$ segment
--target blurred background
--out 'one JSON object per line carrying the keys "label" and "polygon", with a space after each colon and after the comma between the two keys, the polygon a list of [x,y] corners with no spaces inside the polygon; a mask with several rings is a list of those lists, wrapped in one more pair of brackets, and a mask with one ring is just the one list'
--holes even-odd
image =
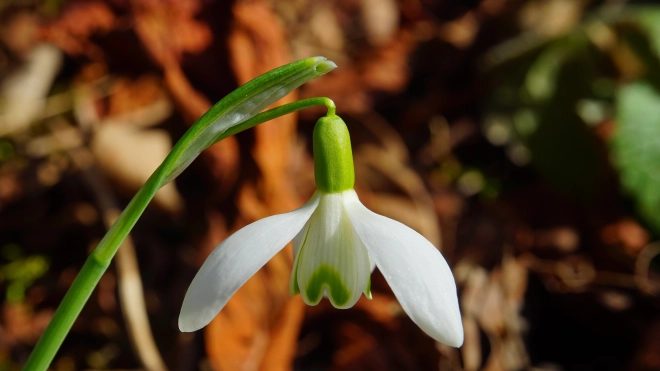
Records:
{"label": "blurred background", "polygon": [[176,323],[185,290],[208,253],[233,231],[259,218],[297,208],[315,191],[310,141],[314,122],[325,112],[313,109],[283,117],[209,147],[174,183],[159,192],[95,291],[52,364],[55,370],[660,370],[660,20],[660,9],[651,2],[576,0],[291,0],[287,1],[135,0],[2,0],[0,8],[0,370],[19,370],[92,247],[185,130],[215,102],[243,83],[277,66],[319,54],[336,62],[340,68],[300,88],[283,101],[319,96],[332,98],[352,134],[359,197],[372,210],[412,226],[441,249],[457,280],[465,331],[465,345],[457,350],[434,342],[407,318],[378,270],[372,276],[373,301],[362,298],[351,310],[336,310],[325,301],[313,308],[287,293],[292,261],[290,246],[272,260],[239,291],[211,325],[195,333],[180,334]]}

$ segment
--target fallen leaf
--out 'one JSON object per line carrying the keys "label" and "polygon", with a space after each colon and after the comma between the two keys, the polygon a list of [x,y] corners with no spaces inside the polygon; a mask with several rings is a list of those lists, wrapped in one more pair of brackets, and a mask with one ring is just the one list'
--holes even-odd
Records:
{"label": "fallen leaf", "polygon": [[167,66],[178,63],[183,53],[199,53],[210,45],[213,35],[207,25],[195,19],[195,15],[201,10],[201,2],[194,0],[179,1],[171,0],[145,0],[131,2],[134,15],[136,32],[154,60],[162,66]]}
{"label": "fallen leaf", "polygon": [[[303,318],[304,306],[300,298],[290,298],[288,294],[289,279],[293,262],[291,248],[287,247],[274,257],[239,290],[206,329],[206,347],[210,362],[214,368],[222,370],[290,370],[295,353],[299,329]],[[241,187],[238,207],[241,214],[248,217],[235,228],[241,227],[244,223],[273,214],[291,210],[303,203],[295,193],[288,176],[296,135],[295,115],[288,115],[258,126],[254,130],[255,142],[252,153],[261,174],[254,187],[251,180]],[[278,20],[264,2],[242,2],[234,5],[235,24],[229,39],[231,63],[240,85],[260,74],[289,62],[289,58],[283,51],[287,49],[284,33]],[[293,95],[289,95],[276,104],[293,102]]]}
{"label": "fallen leaf", "polygon": [[[90,146],[102,169],[110,179],[117,183],[129,194],[134,194],[146,181],[166,157],[171,148],[171,141],[169,135],[163,130],[156,129],[142,130],[129,125],[115,124],[106,124],[100,126],[99,130],[95,133]],[[175,213],[181,210],[183,203],[182,199],[175,187],[174,183],[168,183],[157,192],[154,199],[156,205],[170,212]]]}
{"label": "fallen leaf", "polygon": [[399,27],[399,12],[396,1],[392,0],[364,0],[362,3],[361,15],[363,24],[370,44],[378,46],[386,44],[394,37]]}
{"label": "fallen leaf", "polygon": [[42,115],[45,107],[45,100],[56,76],[60,69],[63,57],[60,50],[51,44],[40,44],[32,49],[28,54],[24,64],[12,74],[5,79],[0,89],[0,99],[3,103],[4,112],[0,112],[0,137],[24,130]]}
{"label": "fallen leaf", "polygon": [[49,41],[54,43],[68,54],[74,56],[81,55],[85,55],[94,60],[99,60],[103,59],[103,51],[90,40],[91,36],[97,34],[104,34],[109,32],[115,27],[116,21],[116,17],[107,4],[101,1],[70,2],[56,19],[53,23],[47,25],[43,28],[44,38]]}

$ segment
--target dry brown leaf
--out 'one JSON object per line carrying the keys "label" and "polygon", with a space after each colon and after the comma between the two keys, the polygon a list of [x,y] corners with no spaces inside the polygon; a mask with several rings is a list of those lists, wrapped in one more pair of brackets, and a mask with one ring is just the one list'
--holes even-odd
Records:
{"label": "dry brown leaf", "polygon": [[[230,47],[237,52],[232,54],[232,64],[240,85],[261,74],[289,62],[287,54],[283,51],[288,49],[283,30],[270,9],[261,2],[240,3],[235,6],[234,13],[239,26],[229,39]],[[296,135],[296,114],[284,116],[255,127],[255,144],[253,155],[262,173],[260,188],[265,202],[274,213],[289,210],[299,203],[294,194],[292,186],[287,175],[291,161],[290,157]],[[295,92],[278,101],[274,106],[292,102],[297,98]],[[247,40],[256,40],[250,44],[246,43]]]}
{"label": "dry brown leaf", "polygon": [[637,222],[629,218],[625,218],[606,226],[601,231],[601,238],[603,242],[609,245],[620,245],[625,253],[630,256],[636,257],[640,252],[649,242],[650,237],[648,232]]}
{"label": "dry brown leaf", "polygon": [[25,11],[21,11],[3,22],[0,26],[0,39],[8,49],[17,55],[24,56],[39,42],[40,36],[40,30],[39,19],[35,14]]}
{"label": "dry brown leaf", "polygon": [[208,230],[200,242],[197,252],[197,258],[194,263],[198,266],[201,266],[212,251],[217,245],[220,242],[227,238],[230,234],[227,228],[227,223],[223,215],[218,212],[211,211],[205,216],[208,224]]}
{"label": "dry brown leaf", "polygon": [[[146,181],[166,157],[171,148],[171,141],[169,135],[164,130],[140,130],[128,125],[114,124],[106,124],[101,126],[95,134],[91,144],[91,149],[98,161],[100,166],[108,176],[130,194],[136,192]],[[155,204],[171,212],[176,213],[182,208],[183,202],[173,183],[169,183],[159,190],[154,197]]]}
{"label": "dry brown leaf", "polygon": [[535,244],[538,249],[552,249],[563,254],[575,252],[580,246],[580,236],[574,228],[567,226],[562,226],[544,230],[538,230],[535,234]]}
{"label": "dry brown leaf", "polygon": [[636,351],[636,354],[633,360],[631,370],[656,370],[660,369],[660,352],[657,351],[660,349],[660,319],[656,316],[655,320],[648,327],[646,333]]}
{"label": "dry brown leaf", "polygon": [[427,209],[420,208],[418,204],[404,197],[389,195],[385,193],[368,193],[361,190],[362,198],[363,203],[376,213],[390,217],[418,231],[433,243],[436,247],[440,245],[440,236],[435,215],[430,213]]}
{"label": "dry brown leaf", "polygon": [[134,80],[126,78],[119,78],[113,82],[112,86],[109,91],[108,116],[112,116],[129,113],[148,105],[152,104],[163,97],[165,93],[160,79],[153,75],[141,75],[138,79]]}
{"label": "dry brown leaf", "polygon": [[495,268],[491,273],[485,291],[482,295],[482,302],[477,313],[477,317],[482,328],[487,334],[501,335],[505,327],[505,318],[506,314],[505,301],[501,286],[501,271]]}
{"label": "dry brown leaf", "polygon": [[[288,298],[288,286],[292,263],[291,248],[287,248],[273,258],[236,293],[223,310],[206,329],[207,349],[211,365],[218,370],[290,370],[295,353],[299,328],[303,317],[304,307],[300,298]],[[295,116],[289,115],[255,127],[255,144],[252,153],[261,175],[256,188],[249,183],[241,187],[238,205],[241,216],[235,228],[241,227],[246,222],[271,214],[289,211],[302,203],[295,194],[288,175],[295,138]],[[232,66],[240,84],[244,83],[258,75],[288,62],[287,47],[281,26],[271,11],[263,2],[239,3],[234,6],[235,26],[229,38],[229,44]],[[277,104],[290,102],[294,99],[290,95]]]}
{"label": "dry brown leaf", "polygon": [[464,287],[460,299],[461,308],[463,315],[464,332],[465,336],[464,343],[460,350],[465,362],[464,366],[466,370],[477,370],[481,365],[481,342],[477,317],[483,304],[483,301],[488,283],[488,276],[486,270],[478,266],[463,261],[458,264],[455,269],[456,282]]}
{"label": "dry brown leaf", "polygon": [[[527,270],[522,262],[517,259],[505,256],[502,261],[502,267],[493,269],[490,273],[481,267],[464,260],[458,263],[455,269],[456,280],[463,288],[460,298],[464,324],[465,342],[461,350],[464,360],[464,366],[466,370],[504,370],[523,369],[528,363],[525,349],[522,339],[523,321],[520,315],[520,311],[527,286]],[[482,340],[479,329],[485,333],[490,343],[491,350],[486,361],[482,360]]]}
{"label": "dry brown leaf", "polygon": [[374,334],[370,333],[360,326],[350,322],[345,324],[339,329],[342,347],[335,353],[333,358],[334,370],[343,370],[351,366],[355,367],[355,363],[366,356],[376,348],[378,344]]}
{"label": "dry brown leaf", "polygon": [[177,1],[173,0],[143,0],[131,2],[135,20],[135,30],[152,57],[161,65],[166,66],[177,63],[184,52],[193,53],[199,53],[208,47],[212,40],[213,35],[207,25],[198,21],[194,18],[201,8],[201,3],[196,0]]}
{"label": "dry brown leaf", "polygon": [[364,0],[362,3],[361,15],[363,24],[370,44],[378,46],[386,44],[395,36],[399,26],[399,12],[397,2],[393,0]]}
{"label": "dry brown leaf", "polygon": [[527,288],[528,275],[528,271],[523,262],[519,259],[509,258],[504,258],[502,265],[502,285],[505,296],[509,302],[511,304],[518,308],[522,305]]}
{"label": "dry brown leaf", "polygon": [[5,171],[0,174],[0,210],[6,205],[10,203],[14,200],[20,197],[23,193],[24,189],[20,180],[17,172],[9,171]]}
{"label": "dry brown leaf", "polygon": [[0,87],[0,100],[3,104],[0,113],[0,136],[13,134],[24,130],[42,115],[46,104],[46,98],[61,67],[63,57],[61,51],[53,45],[44,43],[36,46],[30,50],[21,68],[17,69],[3,81]]}
{"label": "dry brown leaf", "polygon": [[[363,145],[359,150],[355,151],[355,161],[358,174],[368,174],[368,170],[373,169],[385,176],[387,180],[407,194],[411,202],[400,198],[361,192],[363,201],[373,211],[398,220],[418,231],[428,239],[435,246],[440,246],[441,238],[438,219],[434,209],[433,201],[427,190],[421,177],[403,162],[408,156],[399,154],[403,151],[392,151],[371,145]],[[392,141],[385,141],[392,147],[396,147]],[[366,182],[357,177],[358,184]]]}
{"label": "dry brown leaf", "polygon": [[[177,63],[173,63],[165,66],[165,84],[175,103],[188,123],[192,124],[208,110],[212,105],[210,101],[200,93],[196,91]],[[203,152],[203,159],[208,162],[208,166],[221,188],[219,193],[225,193],[233,187],[238,177],[238,170],[240,163],[240,159],[238,151],[238,143],[235,137],[231,136],[213,145]]]}
{"label": "dry brown leaf", "polygon": [[[294,35],[297,41],[292,44],[296,48],[292,54],[303,57],[304,53],[315,50],[330,53],[335,60],[342,61],[340,68],[324,78],[322,82],[307,84],[305,90],[306,96],[330,96],[344,113],[361,114],[370,112],[372,106],[371,95],[372,91],[383,91],[391,93],[399,92],[404,89],[410,78],[408,62],[419,41],[412,32],[401,29],[389,38],[388,42],[377,48],[364,48],[364,45],[346,45],[346,49],[355,48],[365,49],[361,51],[361,58],[357,61],[352,61],[339,52],[324,46],[324,42],[320,40],[307,41],[307,35],[300,36]],[[309,28],[313,34],[314,23]],[[343,41],[349,44],[350,37]]]}
{"label": "dry brown leaf", "polygon": [[366,300],[362,298],[359,299],[354,308],[368,313],[369,317],[374,320],[391,329],[394,329],[395,322],[399,322],[395,318],[395,316],[403,311],[397,300],[390,295],[385,295],[374,292],[371,300]]}
{"label": "dry brown leaf", "polygon": [[364,60],[361,70],[363,70],[363,82],[370,88],[374,90],[380,90],[392,93],[397,93],[404,89],[410,78],[409,64],[408,63],[410,53],[413,51],[417,44],[416,40],[413,34],[407,31],[400,31],[394,40],[382,48],[375,50],[373,54]]}
{"label": "dry brown leaf", "polygon": [[41,311],[34,313],[33,309],[25,303],[9,303],[5,302],[2,307],[2,321],[4,325],[3,331],[0,334],[0,343],[4,345],[20,343],[32,343],[36,342],[52,317],[52,311]]}
{"label": "dry brown leaf", "polygon": [[588,1],[560,0],[549,0],[547,1],[534,1],[526,3],[519,15],[519,22],[522,27],[547,37],[556,37],[564,34],[568,32],[576,26],[580,20],[585,7]]}
{"label": "dry brown leaf", "polygon": [[344,48],[344,35],[336,15],[329,4],[324,6],[317,8],[312,15],[310,21],[310,29],[311,33],[318,41],[320,48],[327,49],[337,52],[341,52]]}
{"label": "dry brown leaf", "polygon": [[482,354],[480,334],[478,324],[474,316],[463,316],[464,342],[461,351],[463,358],[463,366],[465,371],[474,371],[479,369],[482,363],[481,352]]}
{"label": "dry brown leaf", "polygon": [[467,12],[464,16],[454,21],[442,25],[439,29],[439,37],[452,44],[459,49],[466,49],[472,45],[479,31],[479,23],[474,13],[472,12]]}
{"label": "dry brown leaf", "polygon": [[53,23],[44,27],[44,35],[46,39],[54,43],[60,48],[70,55],[85,55],[94,60],[98,60],[102,59],[103,51],[92,43],[89,39],[93,34],[102,33],[107,33],[115,27],[116,21],[116,17],[107,4],[101,1],[87,1],[83,2],[75,2],[69,3],[65,9]]}

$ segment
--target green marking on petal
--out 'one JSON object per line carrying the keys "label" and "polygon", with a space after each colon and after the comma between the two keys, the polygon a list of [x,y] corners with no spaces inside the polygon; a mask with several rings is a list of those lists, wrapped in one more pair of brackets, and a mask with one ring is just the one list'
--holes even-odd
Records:
{"label": "green marking on petal", "polygon": [[300,289],[298,283],[297,270],[298,272],[298,263],[299,259],[296,259],[296,261],[293,268],[291,280],[290,285],[290,296],[294,296],[300,293]]}
{"label": "green marking on petal", "polygon": [[364,293],[366,298],[370,300],[372,299],[371,288],[371,281],[370,276],[367,281],[367,284]]}
{"label": "green marking on petal", "polygon": [[324,290],[328,290],[328,295],[333,305],[337,307],[345,305],[351,297],[351,294],[344,283],[339,272],[331,266],[322,263],[314,272],[311,277],[305,290],[305,291],[310,302],[315,304],[319,302],[323,295]]}

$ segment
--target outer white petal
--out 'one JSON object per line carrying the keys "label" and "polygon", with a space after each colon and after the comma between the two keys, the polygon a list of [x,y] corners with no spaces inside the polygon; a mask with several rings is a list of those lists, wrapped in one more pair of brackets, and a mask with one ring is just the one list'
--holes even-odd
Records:
{"label": "outer white petal", "polygon": [[439,251],[421,235],[403,224],[372,212],[361,204],[353,190],[344,192],[344,204],[354,229],[359,236],[389,284],[404,310],[419,327],[436,340],[454,347],[462,346],[464,336],[455,283],[451,270]]}
{"label": "outer white petal", "polygon": [[321,193],[317,191],[307,203],[299,209],[283,214],[275,215],[255,222],[241,229],[229,237],[216,247],[206,260],[193,280],[185,296],[179,318],[179,327],[181,331],[188,332],[197,330],[207,325],[220,311],[236,291],[255,273],[290,241],[303,227],[318,205]]}
{"label": "outer white petal", "polygon": [[298,254],[306,237],[310,224],[309,219],[304,226],[298,234],[294,237],[292,241],[293,245],[293,254],[294,260],[297,259]]}

